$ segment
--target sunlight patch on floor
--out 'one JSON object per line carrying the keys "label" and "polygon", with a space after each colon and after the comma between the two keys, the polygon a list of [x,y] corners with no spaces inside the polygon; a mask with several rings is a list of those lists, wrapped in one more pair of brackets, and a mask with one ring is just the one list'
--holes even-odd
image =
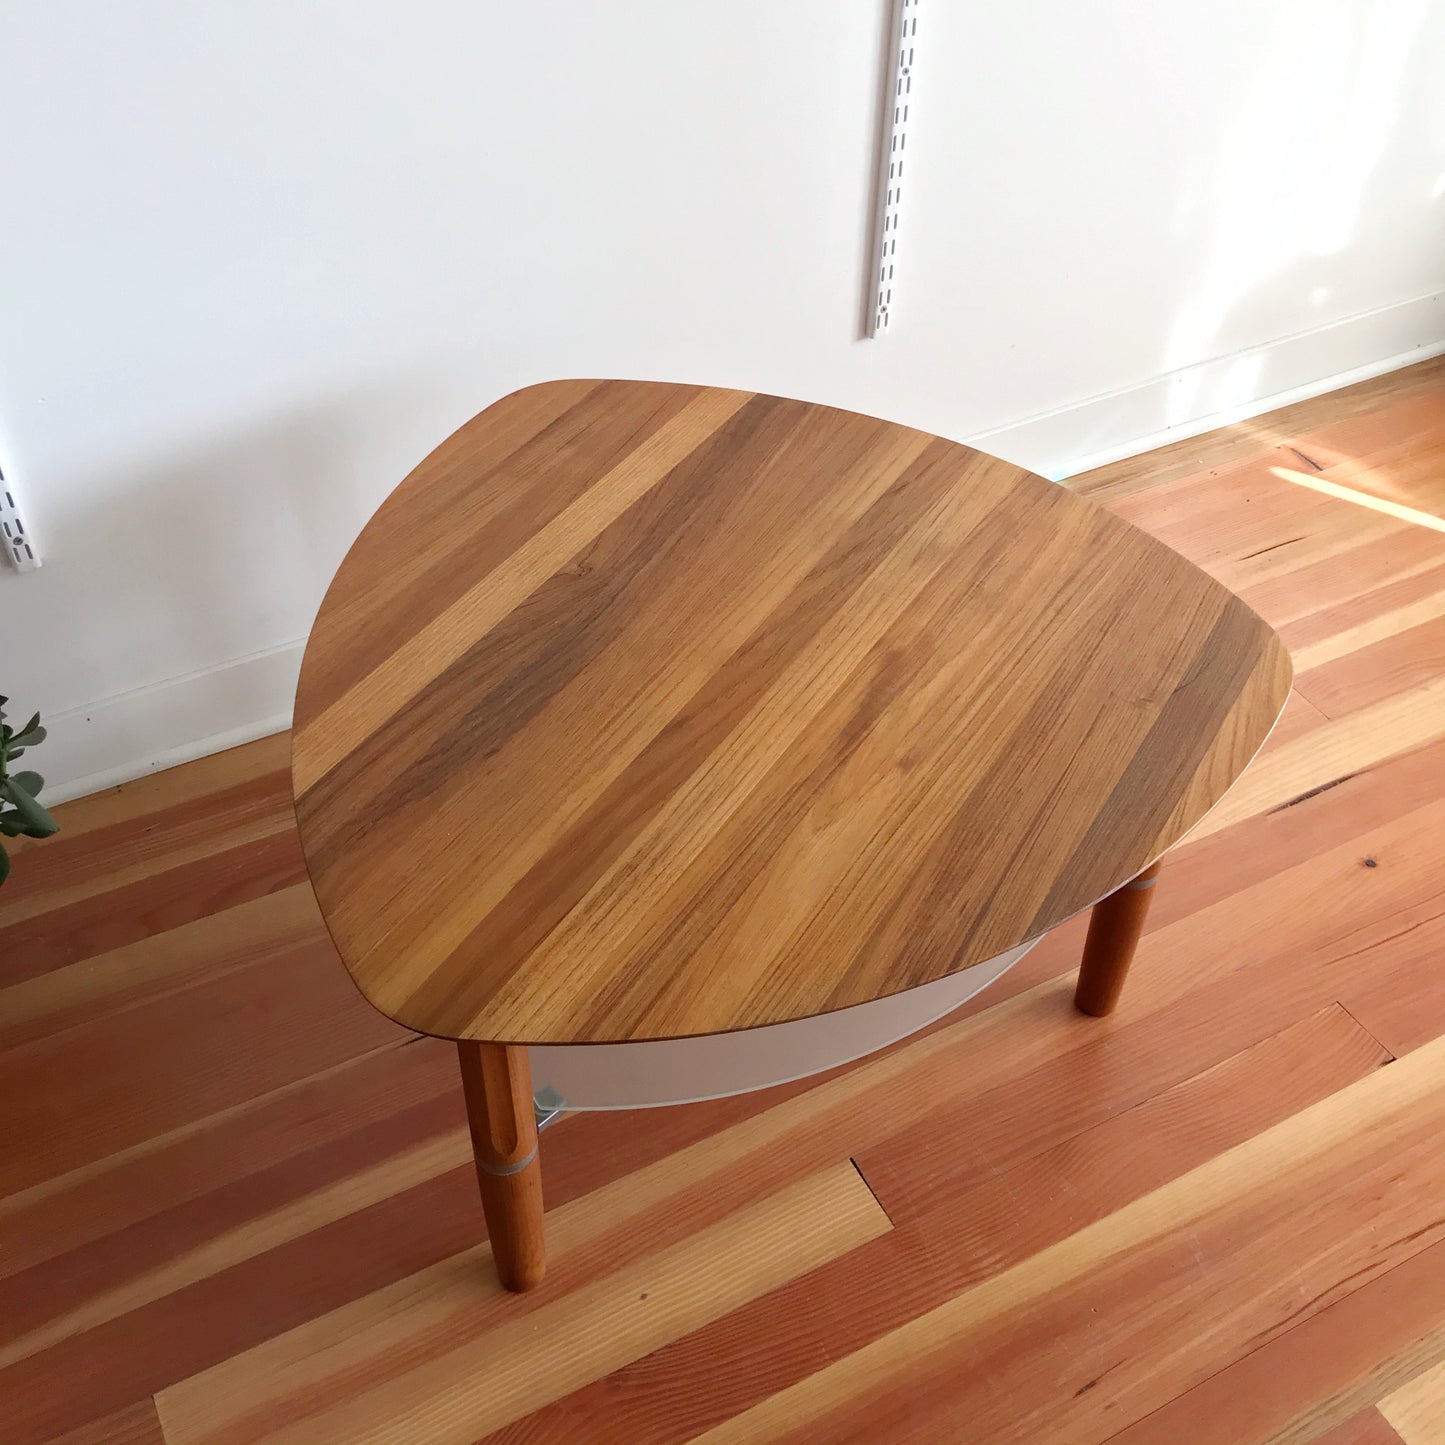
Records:
{"label": "sunlight patch on floor", "polygon": [[1269,471],[1276,478],[1302,486],[1322,494],[1376,511],[1410,523],[1445,533],[1445,520],[1430,513],[1404,504],[1375,496],[1311,474],[1274,465]]}

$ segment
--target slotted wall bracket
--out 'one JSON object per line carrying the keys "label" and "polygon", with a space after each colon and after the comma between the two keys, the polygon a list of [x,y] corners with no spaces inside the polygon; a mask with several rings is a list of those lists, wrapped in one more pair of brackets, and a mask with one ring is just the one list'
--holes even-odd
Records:
{"label": "slotted wall bracket", "polygon": [[883,136],[876,211],[869,335],[875,339],[887,334],[893,310],[898,257],[898,237],[904,191],[906,152],[912,96],[919,0],[895,0],[891,30],[891,64],[883,114]]}
{"label": "slotted wall bracket", "polygon": [[41,565],[39,555],[34,546],[32,536],[17,501],[13,484],[0,473],[0,545],[7,559],[15,569],[22,572],[34,570]]}

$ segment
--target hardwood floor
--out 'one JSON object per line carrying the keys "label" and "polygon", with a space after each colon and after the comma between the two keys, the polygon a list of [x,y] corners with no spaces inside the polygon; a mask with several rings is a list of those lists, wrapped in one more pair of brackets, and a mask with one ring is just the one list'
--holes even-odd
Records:
{"label": "hardwood floor", "polygon": [[636,1114],[568,1116],[543,1138],[551,1266],[534,1294],[504,1297],[488,1265],[453,1046],[409,1035],[366,1006],[336,959],[301,871],[281,736],[60,808],[61,836],[20,848],[0,909],[0,1429],[5,1445],[249,1445],[253,1442],[640,1442],[927,1442],[1106,1442],[1130,1445],[1434,1445],[1445,1440],[1445,545],[1445,361],[1436,361],[1076,479],[1074,484],[1195,559],[1280,628],[1298,668],[1286,716],[1239,786],[1166,861],[1143,945],[1117,1014],[1089,1021],[1069,1006],[1083,919],[1064,925],[991,990],[925,1034],[836,1075],[740,1099]]}

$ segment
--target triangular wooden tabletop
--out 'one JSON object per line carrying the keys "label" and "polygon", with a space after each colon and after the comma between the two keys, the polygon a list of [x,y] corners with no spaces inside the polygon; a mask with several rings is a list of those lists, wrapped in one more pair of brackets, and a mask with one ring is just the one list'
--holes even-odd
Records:
{"label": "triangular wooden tabletop", "polygon": [[987,959],[1048,929],[1125,882],[1187,832],[1243,771],[1285,702],[1291,670],[1281,641],[1247,605],[1167,547],[1062,487],[955,443],[854,413],[764,395],[659,383],[571,381],[534,386],[498,402],[441,445],[382,505],[339,568],[306,650],[296,708],[293,769],[303,850],[325,918],[355,982],[376,1006],[410,1028],[453,1038],[550,1043],[675,1038],[803,1018],[895,993]]}

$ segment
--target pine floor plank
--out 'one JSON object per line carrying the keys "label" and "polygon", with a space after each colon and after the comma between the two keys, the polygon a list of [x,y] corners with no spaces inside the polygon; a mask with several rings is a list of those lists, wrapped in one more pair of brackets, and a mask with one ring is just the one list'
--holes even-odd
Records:
{"label": "pine floor plank", "polygon": [[[984,1259],[1012,1256],[1024,1242],[1042,1248],[1069,1231],[1050,1219],[1047,1205],[1062,1194],[1089,1219],[1109,1210],[1088,1211],[1095,1196],[1118,1206],[1148,1190],[1130,1183],[1135,1170],[1155,1186],[1185,1171],[1184,1159],[1206,1160],[1390,1061],[1391,1055],[1341,1007],[1329,1004],[1321,1011],[1087,1129],[1065,1133],[1064,1139],[1033,1155],[1018,1147],[1016,1130],[1002,1164],[987,1134],[959,1148],[959,1120],[952,1114],[929,1120],[926,1128],[859,1152],[855,1162],[894,1223],[931,1217],[941,1209],[960,1216],[950,1227],[947,1246]],[[1058,1111],[1068,1093],[1097,1091],[1101,1082],[1096,1061],[1090,1060],[1079,1073],[1059,1068],[1050,1105]],[[1174,1169],[1156,1174],[1154,1154],[1173,1160]],[[1020,1199],[1041,1202],[1018,1219]],[[1278,1092],[1278,1099],[1256,1097],[1264,1089]],[[1241,1117],[1253,1120],[1254,1128],[1241,1127]],[[1276,1112],[1287,1098],[1290,1108]]]}
{"label": "pine floor plank", "polygon": [[166,1445],[153,1399],[147,1399],[131,1405],[51,1439],[45,1445]]}
{"label": "pine floor plank", "polygon": [[1402,928],[1379,967],[1365,970],[1338,990],[1341,998],[1356,1017],[1398,1057],[1445,1033],[1445,1020],[1445,899],[1442,895],[1435,915]]}
{"label": "pine floor plank", "polygon": [[79,961],[305,880],[290,798],[287,736],[281,735],[59,808],[62,832],[39,847],[13,848],[17,861],[0,906],[8,945],[0,957],[0,987]]}
{"label": "pine floor plank", "polygon": [[[1293,795],[1226,828],[1200,829],[1165,861],[1164,870],[1148,920],[1150,938],[1165,926],[1219,905],[1218,918],[1234,912],[1243,926],[1230,939],[1255,954],[1259,946],[1248,939],[1253,904],[1267,899],[1269,880],[1300,868],[1324,870],[1329,879],[1299,874],[1305,892],[1312,888],[1321,898],[1340,881],[1354,894],[1357,888],[1369,889],[1362,860],[1380,851],[1382,836],[1421,803],[1445,798],[1445,745],[1444,741],[1405,751]],[[1141,955],[1139,968],[1151,968],[1157,951],[1152,943]],[[1429,896],[1428,878],[1422,876],[1424,898]],[[1131,987],[1128,1006],[1133,1010],[1137,1004]],[[1308,930],[1314,926],[1306,917],[1301,925]],[[1262,755],[1255,768],[1269,761]]]}
{"label": "pine floor plank", "polygon": [[1377,1409],[1368,1409],[1352,1417],[1338,1426],[1315,1438],[1310,1445],[1404,1445],[1400,1437]]}
{"label": "pine floor plank", "polygon": [[1314,443],[1347,452],[1354,450],[1351,439],[1377,415],[1401,401],[1423,398],[1438,405],[1438,393],[1445,384],[1445,359],[1438,358],[1218,429],[1204,435],[1180,440],[1143,454],[1106,465],[1071,478],[1069,486],[1104,503],[1197,471],[1207,472],[1229,464],[1242,454],[1250,454],[1294,440],[1303,445]]}
{"label": "pine floor plank", "polygon": [[[11,1277],[3,1291],[14,1301],[6,1311],[5,1340],[0,1343],[0,1368],[143,1307],[150,1303],[431,1180],[465,1160],[465,1139],[453,1125],[455,1111],[448,1099],[426,1107],[395,1114],[359,1134],[292,1159],[284,1167],[249,1175],[245,1190],[199,1201],[191,1208],[173,1208],[125,1231],[112,1232],[89,1249],[78,1250]],[[380,1163],[359,1162],[377,1154],[383,1155]]]}
{"label": "pine floor plank", "polygon": [[[895,1231],[778,1293],[683,1339],[488,1438],[488,1445],[533,1445],[564,1438],[579,1445],[622,1437],[638,1445],[683,1441],[831,1363],[991,1274],[1074,1231],[1380,1066],[1388,1056],[1341,1010],[1333,1006],[1106,1122],[1006,1168],[982,1159],[971,1189],[935,1189],[894,1219]],[[858,1160],[859,1168],[880,1200],[883,1169]],[[860,1296],[872,1296],[866,1312],[849,1307]],[[891,1281],[886,1291],[869,1288],[880,1277]],[[978,1154],[972,1140],[962,1152]]]}
{"label": "pine floor plank", "polygon": [[[366,1056],[143,1149],[65,1176],[0,1205],[0,1227],[30,1273],[0,1293],[0,1315],[46,1327],[63,1316],[80,1329],[0,1370],[0,1392],[20,1441],[43,1437],[200,1371],[307,1320],[411,1277],[467,1250],[484,1234],[451,1047],[421,1039]],[[549,1209],[597,1190],[656,1161],[668,1159],[805,1091],[806,1085],[788,1085],[748,1096],[659,1111],[640,1132],[632,1115],[568,1116],[548,1134],[546,1190]],[[671,1237],[687,1223],[719,1217],[770,1185],[765,1161],[737,1173],[726,1189],[695,1181],[697,1153],[668,1166],[658,1199],[659,1216],[605,1238],[605,1255],[552,1266],[552,1280],[578,1280]],[[406,1187],[394,1153],[428,1141],[421,1181]],[[343,1187],[350,1174],[398,1189],[368,1205]],[[315,1227],[295,1236],[298,1211]],[[335,1217],[324,1223],[317,1206],[329,1203]],[[56,1377],[73,1382],[65,1392],[52,1388]]]}
{"label": "pine floor plank", "polygon": [[114,1028],[130,1009],[253,963],[258,956],[325,944],[325,931],[310,888],[303,884],[196,919],[93,958],[53,969],[0,989],[0,1050],[49,1037],[76,1026],[101,1021]]}
{"label": "pine floor plank", "polygon": [[[249,1179],[303,1153],[326,1147],[341,1137],[452,1091],[455,1062],[444,1049],[421,1044],[411,1048],[390,1045],[237,1105],[55,1177],[0,1200],[0,1224],[7,1246],[0,1260],[0,1278],[90,1245],[138,1224],[234,1186],[249,1187]],[[451,1123],[463,1120],[460,1106]]]}
{"label": "pine floor plank", "polygon": [[1309,671],[1297,670],[1295,688],[1328,718],[1336,719],[1360,712],[1427,685],[1445,674],[1445,598],[1434,598],[1435,614],[1420,622],[1371,641]]}
{"label": "pine floor plank", "polygon": [[293,829],[288,825],[283,832],[257,827],[254,836],[224,849],[176,858],[161,872],[132,878],[24,917],[6,921],[7,949],[0,982],[11,983],[83,960],[232,906],[304,882],[304,862]]}
{"label": "pine floor plank", "polygon": [[1354,493],[1390,504],[1410,506],[1421,514],[1424,525],[1445,533],[1445,478],[1440,465],[1445,448],[1440,432],[1439,397],[1428,393],[1398,397],[1344,428],[1338,420],[1309,437],[1302,438],[1295,454],[1301,467],[1316,476],[1350,488]]}
{"label": "pine floor plank", "polygon": [[[1445,1117],[1445,1041],[1439,1039],[989,1279],[698,1438],[710,1445],[728,1442],[933,1441],[967,1429],[988,1440],[1099,1441],[1211,1374],[1244,1347],[1266,1341],[1365,1281],[1445,1237],[1434,1203],[1445,1186],[1445,1158],[1435,1145]],[[1340,1226],[1369,1210],[1374,1229],[1357,1234]],[[1047,1402],[1030,1393],[1029,1382],[1048,1382]]]}
{"label": "pine floor plank", "polygon": [[1393,1428],[1405,1445],[1445,1445],[1445,1361],[1388,1394],[1379,1404],[1379,1412]]}
{"label": "pine floor plank", "polygon": [[[1209,907],[1241,895],[1273,876],[1310,863],[1329,852],[1352,844],[1359,865],[1378,848],[1381,832],[1422,803],[1445,798],[1445,741],[1406,752],[1316,789],[1312,789],[1230,827],[1194,837],[1167,857],[1146,924],[1149,934]],[[1147,966],[1148,954],[1142,954],[1140,966]]]}
{"label": "pine floor plank", "polygon": [[121,1029],[100,1018],[0,1053],[0,1096],[7,1101],[0,1118],[0,1193],[12,1193],[405,1036],[395,1024],[357,1003],[355,992],[324,934],[314,933],[296,944],[262,952],[248,964],[130,1010]]}
{"label": "pine floor plank", "polygon": [[1274,874],[1255,868],[1256,881],[1150,931],[1129,979],[1128,1003],[1088,1040],[1122,1067],[1125,1041],[1141,1036],[1150,1014],[1163,1007],[1175,1008],[1181,1048],[1195,1029],[1207,1035],[1239,1006],[1288,1020],[1318,1008],[1392,947],[1400,933],[1437,916],[1442,884],[1431,854],[1438,829],[1445,824],[1445,802],[1430,802],[1385,823],[1341,835],[1310,860],[1287,864]]}
{"label": "pine floor plank", "polygon": [[359,1293],[409,1277],[472,1245],[484,1234],[473,1177],[460,1167],[183,1287],[159,1299],[67,1338],[0,1370],[0,1398],[5,1399],[7,1427],[17,1445],[46,1438],[115,1407],[140,1389],[158,1390],[356,1299]]}
{"label": "pine floor plank", "polygon": [[[134,829],[140,819],[153,819],[181,807],[229,793],[237,785],[270,787],[270,780],[290,768],[290,734],[283,731],[113,786],[61,805],[65,822],[63,837],[73,842],[80,837],[119,823]],[[25,841],[24,849],[36,848],[35,842]]]}
{"label": "pine floor plank", "polygon": [[1364,1283],[1293,1328],[1244,1353],[1237,1360],[1111,1438],[1113,1445],[1209,1445],[1307,1445],[1445,1358],[1445,1244],[1436,1243]]}
{"label": "pine floor plank", "polygon": [[164,773],[99,798],[62,805],[63,830],[41,848],[32,840],[15,852],[27,862],[12,881],[16,896],[7,900],[7,910],[16,919],[59,909],[138,880],[148,880],[188,859],[218,852],[259,835],[284,831],[290,791],[287,763],[273,738],[249,749],[239,749],[174,770],[185,775],[183,781]]}
{"label": "pine floor plank", "polygon": [[[169,1445],[256,1445],[333,1439],[362,1443],[413,1437],[437,1445],[463,1445],[592,1378],[601,1377],[651,1349],[887,1231],[889,1221],[851,1165],[846,1162],[786,1187],[690,1237],[524,1314],[503,1311],[489,1330],[461,1331],[446,1316],[473,1312],[483,1270],[450,1271],[434,1297],[414,1291],[406,1303],[415,1314],[424,1306],[428,1320],[398,1340],[399,1302],[392,1296],[351,1309],[327,1339],[324,1321],[305,1332],[311,1353],[278,1369],[277,1350],[264,1348],[162,1392],[157,1401]],[[339,1395],[322,1388],[341,1372],[348,1388]],[[553,1223],[565,1251],[568,1219]]]}
{"label": "pine floor plank", "polygon": [[1239,782],[1193,831],[1191,839],[1206,837],[1269,808],[1279,806],[1316,787],[1321,787],[1405,752],[1445,738],[1445,676],[1346,716],[1331,721],[1256,759]]}
{"label": "pine floor plank", "polygon": [[[1298,572],[1304,563],[1317,565],[1324,559],[1351,555],[1363,547],[1406,532],[1410,523],[1294,483],[1287,463],[1299,464],[1293,455],[1277,450],[1241,461],[1226,471],[1188,476],[1122,501],[1112,509],[1182,552],[1225,585],[1247,597]],[[1289,588],[1284,595],[1301,600],[1309,611],[1322,603],[1318,593],[1305,597]],[[1260,613],[1273,623],[1291,620],[1289,615],[1277,618],[1267,604]],[[1439,535],[1426,553],[1433,562],[1440,562]]]}
{"label": "pine floor plank", "polygon": [[1284,626],[1282,634],[1290,650],[1297,674],[1305,674],[1352,653],[1439,618],[1445,611],[1445,564],[1408,571],[1381,585],[1356,592],[1331,605],[1325,605]]}
{"label": "pine floor plank", "polygon": [[1285,630],[1296,643],[1319,644],[1350,626],[1341,615],[1353,613],[1352,603],[1368,617],[1383,594],[1411,593],[1416,578],[1438,576],[1442,563],[1441,536],[1431,530],[1403,525],[1368,537],[1355,537],[1349,546],[1300,559],[1290,570],[1257,580],[1241,589],[1241,596],[1276,628]]}

